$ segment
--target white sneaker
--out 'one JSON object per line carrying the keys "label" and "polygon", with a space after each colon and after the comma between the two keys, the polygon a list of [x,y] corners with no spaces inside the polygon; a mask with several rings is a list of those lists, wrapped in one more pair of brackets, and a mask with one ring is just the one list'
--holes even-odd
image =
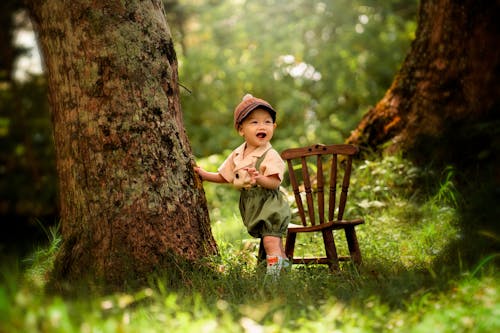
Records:
{"label": "white sneaker", "polygon": [[266,274],[274,277],[278,277],[280,273],[282,266],[283,262],[281,257],[274,255],[267,255],[266,258],[267,266],[266,270]]}

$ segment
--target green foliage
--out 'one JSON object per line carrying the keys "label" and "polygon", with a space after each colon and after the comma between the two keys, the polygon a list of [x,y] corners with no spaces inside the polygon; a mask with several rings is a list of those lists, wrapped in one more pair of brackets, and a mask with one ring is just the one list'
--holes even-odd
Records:
{"label": "green foliage", "polygon": [[[169,22],[173,22],[178,51],[180,80],[191,92],[181,90],[185,124],[196,156],[204,156],[220,152],[220,147],[229,148],[236,146],[240,139],[232,129],[232,111],[246,91],[266,99],[278,110],[278,128],[274,142],[277,149],[313,142],[342,142],[359,121],[362,115],[383,96],[404,57],[416,27],[417,1],[312,1],[308,0],[282,1],[267,0],[253,1],[207,1],[189,0],[167,11]],[[182,13],[185,21],[178,22]]]}
{"label": "green foliage", "polygon": [[[360,187],[360,191],[351,191],[349,201],[358,204],[358,213],[367,219],[367,227],[364,231],[365,235],[378,240],[377,245],[381,247],[379,251],[386,251],[385,259],[396,269],[399,265],[406,267],[418,267],[431,269],[433,263],[438,257],[443,255],[449,242],[459,237],[459,216],[454,202],[447,199],[456,197],[457,193],[453,185],[453,177],[451,173],[447,173],[443,181],[437,186],[433,185],[428,187],[424,186],[426,179],[435,178],[425,170],[412,165],[409,161],[396,156],[391,156],[378,161],[363,161],[361,165],[354,169],[353,189]],[[380,225],[374,230],[370,230],[373,224]],[[441,238],[435,235],[447,235]],[[372,260],[382,257],[378,255]]]}
{"label": "green foliage", "polygon": [[[500,307],[498,265],[499,253],[492,253],[469,268],[458,262],[448,262],[444,266],[439,258],[446,254],[445,248],[460,234],[457,211],[453,198],[457,198],[454,174],[446,170],[437,185],[427,181],[429,175],[425,169],[418,168],[402,158],[393,156],[379,160],[357,161],[347,215],[363,215],[367,223],[358,229],[364,265],[358,270],[348,264],[343,265],[337,274],[330,274],[324,266],[295,267],[275,282],[266,279],[265,274],[255,267],[256,241],[247,237],[230,201],[236,191],[228,186],[218,185],[221,190],[207,189],[210,211],[218,218],[213,220],[213,230],[222,255],[202,260],[198,271],[178,262],[178,272],[160,272],[149,277],[149,287],[107,295],[90,295],[67,299],[44,293],[43,286],[59,241],[55,229],[48,233],[52,246],[38,251],[30,259],[31,266],[25,270],[13,263],[2,263],[0,285],[0,332],[166,332],[352,332],[493,332],[500,329]],[[222,156],[212,156],[199,162],[206,167],[218,164]]]}

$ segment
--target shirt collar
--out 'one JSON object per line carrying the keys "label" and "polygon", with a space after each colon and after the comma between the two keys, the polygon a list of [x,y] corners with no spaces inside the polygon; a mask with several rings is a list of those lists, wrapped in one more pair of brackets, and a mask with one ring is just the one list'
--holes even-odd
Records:
{"label": "shirt collar", "polygon": [[[272,145],[268,142],[264,145],[259,147],[252,152],[249,156],[258,157],[262,156],[265,152],[271,148],[272,148]],[[244,142],[244,143],[235,149],[235,156],[242,155],[246,146],[246,142]]]}

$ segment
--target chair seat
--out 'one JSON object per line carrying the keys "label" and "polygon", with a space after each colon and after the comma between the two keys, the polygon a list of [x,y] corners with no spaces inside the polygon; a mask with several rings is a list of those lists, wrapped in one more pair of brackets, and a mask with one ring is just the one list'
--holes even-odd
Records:
{"label": "chair seat", "polygon": [[290,223],[288,226],[288,232],[292,233],[307,232],[315,232],[325,230],[335,230],[344,229],[349,226],[354,226],[364,224],[364,219],[354,219],[352,220],[342,220],[332,221],[312,226],[304,226],[297,224]]}

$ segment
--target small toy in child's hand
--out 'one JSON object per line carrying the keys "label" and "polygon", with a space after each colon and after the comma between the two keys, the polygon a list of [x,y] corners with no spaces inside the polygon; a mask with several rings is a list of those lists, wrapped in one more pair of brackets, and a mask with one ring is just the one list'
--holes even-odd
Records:
{"label": "small toy in child's hand", "polygon": [[260,176],[259,171],[252,167],[248,167],[250,168],[245,168],[243,169],[247,171],[251,178],[251,184],[253,185],[255,184],[258,177]]}

